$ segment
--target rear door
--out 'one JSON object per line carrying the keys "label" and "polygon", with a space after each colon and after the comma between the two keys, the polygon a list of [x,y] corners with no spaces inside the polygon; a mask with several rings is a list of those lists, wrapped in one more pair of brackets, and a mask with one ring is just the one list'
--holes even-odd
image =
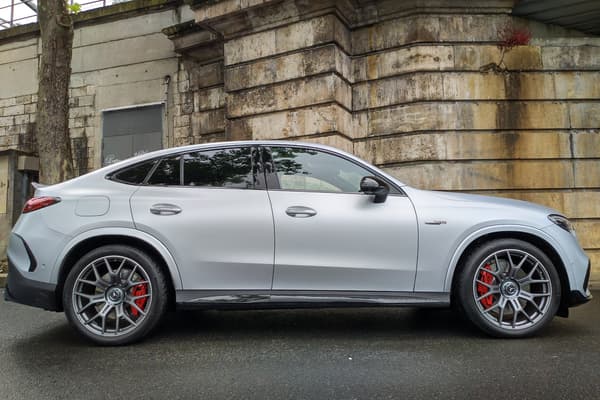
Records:
{"label": "rear door", "polygon": [[134,222],[137,228],[156,237],[166,245],[174,256],[179,267],[184,289],[207,290],[227,290],[236,289],[269,290],[272,285],[274,241],[272,213],[268,196],[255,159],[256,149],[248,146],[220,148],[193,152],[162,158],[145,183],[132,197],[131,204]]}
{"label": "rear door", "polygon": [[274,165],[273,172],[268,175],[269,191],[275,225],[275,263],[273,291],[303,291],[307,290],[326,291],[413,291],[417,259],[417,224],[414,209],[409,199],[399,190],[392,191],[384,203],[374,204],[372,197],[360,193],[360,181],[364,176],[373,175],[371,171],[353,161],[336,154],[311,148],[272,146],[271,152]]}

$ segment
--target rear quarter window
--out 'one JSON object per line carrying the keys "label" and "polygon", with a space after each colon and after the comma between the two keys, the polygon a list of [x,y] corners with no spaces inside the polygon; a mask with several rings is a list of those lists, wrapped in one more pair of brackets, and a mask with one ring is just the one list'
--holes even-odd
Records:
{"label": "rear quarter window", "polygon": [[140,163],[130,167],[123,169],[112,175],[111,179],[119,182],[138,185],[142,184],[145,180],[149,173],[157,162],[156,160],[152,160],[146,162]]}

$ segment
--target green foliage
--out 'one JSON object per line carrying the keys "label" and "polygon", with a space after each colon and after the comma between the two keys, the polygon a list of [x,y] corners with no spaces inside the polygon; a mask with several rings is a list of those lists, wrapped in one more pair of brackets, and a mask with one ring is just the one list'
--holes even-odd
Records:
{"label": "green foliage", "polygon": [[68,13],[76,14],[80,12],[81,10],[81,5],[78,3],[75,3],[71,4],[67,4],[67,10],[70,12]]}

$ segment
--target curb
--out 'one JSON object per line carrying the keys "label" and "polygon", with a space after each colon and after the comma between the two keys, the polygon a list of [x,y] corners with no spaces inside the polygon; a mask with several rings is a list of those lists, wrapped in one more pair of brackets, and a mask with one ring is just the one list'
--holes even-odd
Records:
{"label": "curb", "polygon": [[0,289],[4,288],[6,283],[7,275],[6,273],[0,273]]}

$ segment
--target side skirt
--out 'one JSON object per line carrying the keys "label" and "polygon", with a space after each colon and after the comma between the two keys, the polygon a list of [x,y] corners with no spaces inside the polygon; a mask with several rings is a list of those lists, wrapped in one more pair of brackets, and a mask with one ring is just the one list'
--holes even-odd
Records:
{"label": "side skirt", "polygon": [[385,306],[390,307],[407,306],[430,307],[446,307],[450,305],[450,294],[434,292],[378,292],[356,291],[291,291],[275,290],[271,291],[239,290],[232,291],[224,290],[178,290],[176,294],[177,308],[224,309],[275,309],[298,308],[325,308],[348,307],[374,307]]}

